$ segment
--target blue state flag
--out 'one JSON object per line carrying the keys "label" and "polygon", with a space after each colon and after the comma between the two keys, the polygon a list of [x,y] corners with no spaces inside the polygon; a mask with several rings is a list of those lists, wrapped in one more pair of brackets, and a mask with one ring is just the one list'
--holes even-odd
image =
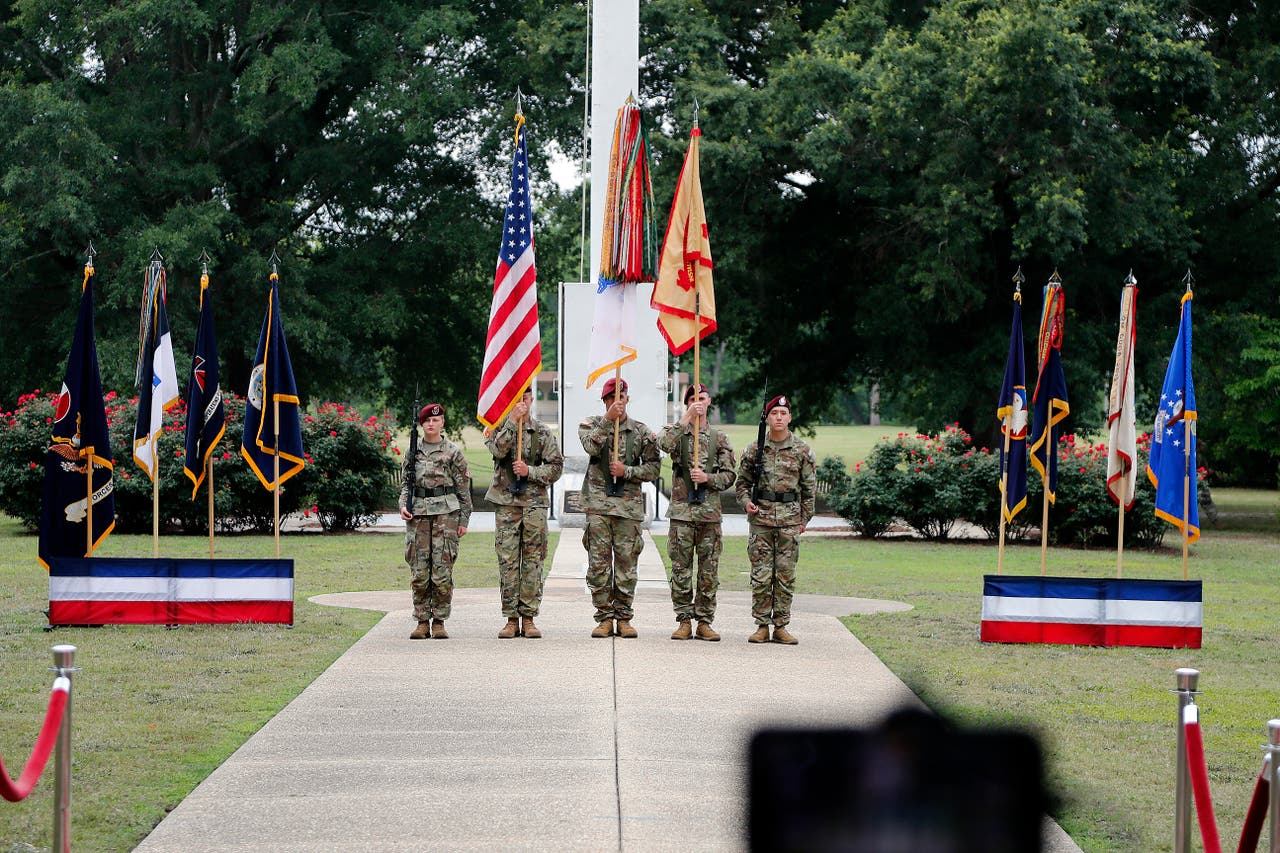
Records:
{"label": "blue state flag", "polygon": [[[86,266],[78,316],[64,379],[55,406],[51,443],[46,452],[44,489],[39,534],[38,561],[48,570],[54,557],[88,557],[113,529],[115,523],[112,454],[96,349],[94,322],[94,269]],[[90,498],[92,503],[90,531]]]}
{"label": "blue state flag", "polygon": [[145,279],[140,334],[140,345],[136,376],[139,398],[133,444],[134,460],[154,483],[158,475],[157,445],[163,428],[163,413],[179,401],[180,396],[166,307],[166,274],[160,262],[153,262],[148,268]]}
{"label": "blue state flag", "polygon": [[1055,273],[1054,279],[1046,287],[1038,344],[1039,370],[1036,388],[1033,395],[1033,425],[1029,459],[1041,477],[1049,503],[1055,503],[1058,454],[1055,426],[1069,415],[1070,410],[1061,356],[1065,315],[1065,298]]}
{"label": "blue state flag", "polygon": [[1153,429],[1147,474],[1156,490],[1155,515],[1185,531],[1189,542],[1199,540],[1196,450],[1196,424],[1197,416],[1192,371],[1192,294],[1189,290],[1183,297],[1179,330],[1165,376]]}
{"label": "blue state flag", "polygon": [[[299,414],[299,403],[279,308],[278,275],[272,272],[267,310],[251,374],[247,396],[241,453],[266,489],[271,490],[302,470],[305,465]],[[279,455],[279,479],[275,474],[275,459]]]}
{"label": "blue state flag", "polygon": [[1006,368],[996,415],[1001,421],[1002,436],[1007,436],[1008,451],[1006,455],[1003,439],[1000,448],[1000,480],[1003,497],[1002,510],[1006,522],[1010,521],[1025,507],[1027,494],[1027,433],[1028,419],[1027,394],[1025,386],[1025,362],[1021,310],[1021,293],[1014,295],[1013,315]]}
{"label": "blue state flag", "polygon": [[219,382],[219,363],[211,296],[208,292],[208,274],[201,274],[200,309],[196,342],[192,362],[187,395],[187,419],[185,437],[184,472],[193,484],[192,499],[196,497],[200,486],[205,478],[210,456],[225,433],[225,412]]}

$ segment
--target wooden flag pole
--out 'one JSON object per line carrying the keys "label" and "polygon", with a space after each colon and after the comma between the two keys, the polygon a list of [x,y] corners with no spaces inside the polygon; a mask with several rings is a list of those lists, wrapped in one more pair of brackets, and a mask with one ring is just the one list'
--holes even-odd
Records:
{"label": "wooden flag pole", "polygon": [[1182,555],[1183,577],[1184,581],[1188,579],[1189,536],[1189,512],[1191,461],[1190,446],[1191,429],[1192,427],[1191,420],[1184,417],[1184,456],[1185,462],[1184,469],[1182,528]]}
{"label": "wooden flag pole", "polygon": [[153,557],[158,558],[159,554],[159,479],[158,440],[153,448],[152,463],[154,467],[152,505],[153,503]]}
{"label": "wooden flag pole", "polygon": [[[618,461],[619,457],[620,423],[620,419],[614,422],[613,438],[612,461]],[[621,368],[619,363],[615,368],[615,400],[617,395],[621,394]]]}
{"label": "wooden flag pole", "polygon": [[209,549],[210,559],[214,558],[215,547],[214,542],[214,494],[213,471],[213,461],[211,453],[206,461],[206,473],[208,492],[208,518],[209,540]]}
{"label": "wooden flag pole", "polygon": [[1117,579],[1123,578],[1123,552],[1124,532],[1125,508],[1121,503],[1118,508],[1118,529],[1117,552]]}
{"label": "wooden flag pole", "polygon": [[87,481],[86,506],[86,545],[85,556],[89,556],[93,548],[93,455],[89,453],[86,457]]}
{"label": "wooden flag pole", "polygon": [[[1041,535],[1041,562],[1040,573],[1042,577],[1046,574],[1047,562],[1047,534],[1049,514],[1049,504],[1048,469],[1046,464],[1045,476],[1042,482],[1043,486],[1043,501]],[[1051,441],[1053,433],[1052,427],[1049,427],[1046,441]]]}
{"label": "wooden flag pole", "polygon": [[[693,378],[694,400],[700,403],[700,332],[701,328],[700,305],[700,293],[695,290],[693,351],[694,355],[694,373]],[[699,435],[701,424],[696,417],[693,423],[692,456],[690,468],[700,468],[700,459]],[[689,280],[693,280],[692,273]]]}
{"label": "wooden flag pole", "polygon": [[1012,428],[1012,412],[1004,418],[1003,457],[1004,462],[1000,485],[1001,503],[999,511],[999,538],[997,574],[1003,574],[1003,567],[1005,547],[1008,473],[1010,444],[1011,446],[1010,432]]}
{"label": "wooden flag pole", "polygon": [[273,389],[273,423],[274,435],[273,460],[273,494],[274,536],[275,558],[280,559],[280,504],[279,500],[280,490],[279,435],[279,400]]}
{"label": "wooden flag pole", "polygon": [[[524,417],[517,419],[517,437],[515,457],[518,460],[522,458],[523,450],[523,441]],[[530,388],[527,385],[520,393],[519,399],[522,400],[524,392]]]}

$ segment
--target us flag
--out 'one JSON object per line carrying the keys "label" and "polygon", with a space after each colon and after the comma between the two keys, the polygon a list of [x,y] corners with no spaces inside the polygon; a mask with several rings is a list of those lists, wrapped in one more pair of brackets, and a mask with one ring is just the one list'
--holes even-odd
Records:
{"label": "us flag", "polygon": [[529,183],[524,115],[517,114],[515,144],[509,194],[503,222],[479,394],[477,418],[488,427],[496,426],[515,404],[541,368],[541,356],[533,230],[533,209]]}

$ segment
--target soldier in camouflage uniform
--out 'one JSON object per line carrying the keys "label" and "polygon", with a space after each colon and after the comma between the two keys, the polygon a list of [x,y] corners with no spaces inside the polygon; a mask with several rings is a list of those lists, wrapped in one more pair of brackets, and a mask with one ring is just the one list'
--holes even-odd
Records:
{"label": "soldier in camouflage uniform", "polygon": [[789,431],[791,416],[788,398],[779,394],[768,401],[762,413],[768,431],[763,450],[762,468],[757,485],[756,468],[757,454],[761,452],[755,441],[745,449],[739,468],[736,489],[737,498],[746,509],[749,519],[749,539],[748,554],[751,567],[752,614],[758,628],[748,639],[752,644],[770,641],[769,626],[773,625],[772,642],[793,645],[799,642],[787,629],[794,590],[799,538],[815,511],[816,465],[812,450]]}
{"label": "soldier in camouflage uniform", "polygon": [[[532,640],[542,636],[533,619],[539,612],[543,586],[542,571],[547,549],[548,486],[561,478],[563,458],[555,437],[547,425],[531,416],[533,393],[527,389],[505,420],[492,430],[485,442],[494,459],[494,480],[484,498],[495,506],[495,545],[499,566],[502,611],[509,621],[497,634],[502,640],[521,635]],[[516,458],[518,431],[522,431],[520,458]]]}
{"label": "soldier in camouflage uniform", "polygon": [[[720,492],[731,487],[735,479],[735,461],[730,443],[722,431],[708,428],[706,414],[711,401],[705,385],[689,386],[684,397],[686,412],[679,423],[667,425],[660,433],[659,448],[672,457],[673,470],[672,499],[668,512],[670,522],[668,553],[671,563],[671,595],[678,627],[670,638],[685,641],[693,636],[701,640],[718,641],[721,636],[710,627],[714,619],[718,582],[718,564],[722,543]],[[699,436],[697,461],[692,460],[694,428]],[[695,598],[693,564],[696,553],[698,564]],[[691,627],[693,618],[697,621],[696,634]]]}
{"label": "soldier in camouflage uniform", "polygon": [[460,448],[443,437],[444,410],[441,404],[429,404],[420,410],[418,420],[423,426],[423,439],[418,443],[416,458],[405,458],[399,507],[407,528],[405,558],[411,568],[414,615],[418,623],[409,639],[448,639],[444,622],[449,617],[453,588],[452,572],[460,537],[465,535],[472,510],[468,465]]}
{"label": "soldier in camouflage uniform", "polygon": [[[610,379],[604,385],[602,399],[606,407],[606,414],[588,418],[580,423],[578,432],[582,447],[591,458],[581,491],[581,504],[588,518],[583,543],[588,552],[587,583],[592,595],[597,626],[591,633],[591,637],[607,637],[613,634],[616,619],[618,637],[633,638],[639,635],[631,624],[637,576],[637,560],[643,548],[641,524],[644,518],[645,506],[641,483],[656,481],[660,470],[660,456],[656,438],[646,425],[627,416],[626,407],[629,398],[625,381]],[[619,425],[618,454],[614,460],[614,423]]]}

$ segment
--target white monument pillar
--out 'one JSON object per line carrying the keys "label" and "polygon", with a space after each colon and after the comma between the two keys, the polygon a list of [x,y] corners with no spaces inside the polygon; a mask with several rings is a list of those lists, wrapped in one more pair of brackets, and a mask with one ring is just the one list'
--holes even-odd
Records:
{"label": "white monument pillar", "polygon": [[[588,282],[561,284],[559,326],[560,406],[560,440],[566,460],[565,475],[557,490],[557,515],[562,517],[564,493],[579,490],[587,459],[577,437],[577,427],[583,418],[604,412],[600,398],[604,379],[587,389],[589,343],[599,265],[610,156],[616,113],[629,95],[639,101],[639,0],[599,0],[592,4],[591,115],[590,152],[591,171],[590,254],[587,260]],[[648,305],[652,284],[641,284],[637,294],[637,359],[621,367],[630,397],[629,414],[656,431],[667,421],[668,377],[666,344],[656,330],[656,317]],[[660,234],[665,225],[665,215],[655,209],[655,224]],[[653,515],[656,490],[648,489],[649,515]]]}

